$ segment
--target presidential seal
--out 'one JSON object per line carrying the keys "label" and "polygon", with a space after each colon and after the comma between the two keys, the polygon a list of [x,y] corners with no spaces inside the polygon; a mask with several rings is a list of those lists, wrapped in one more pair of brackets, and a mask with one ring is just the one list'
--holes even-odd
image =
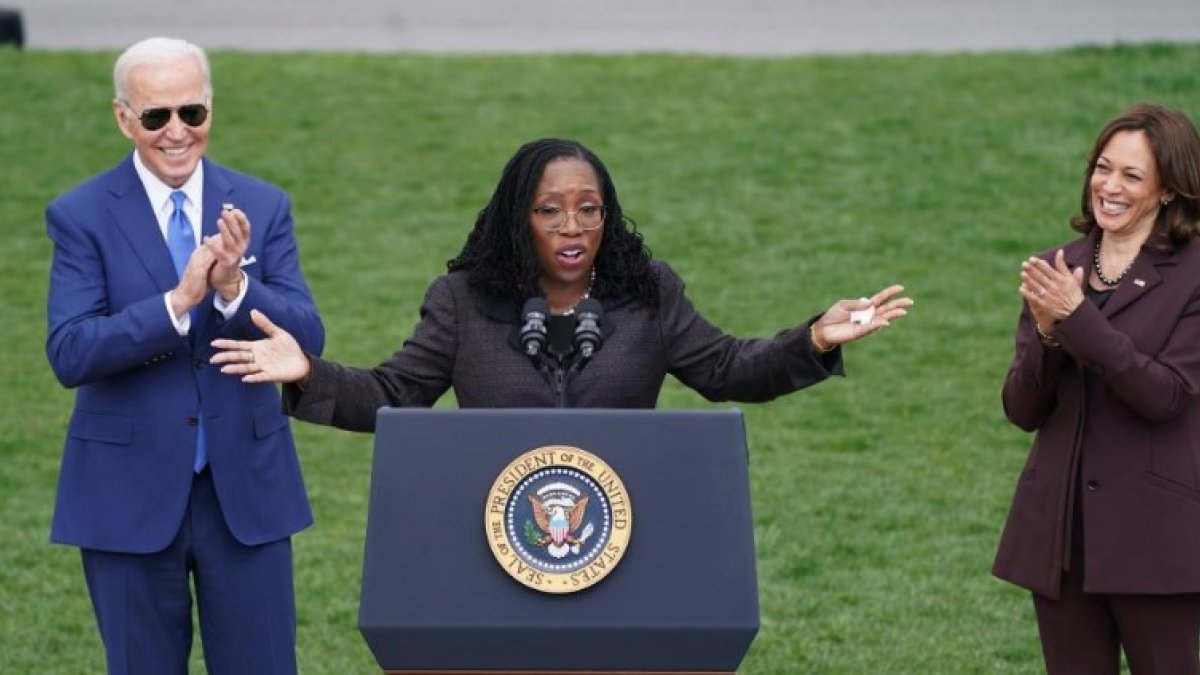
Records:
{"label": "presidential seal", "polygon": [[533,589],[548,593],[572,593],[592,586],[608,575],[617,565],[625,553],[630,539],[632,520],[630,501],[621,479],[605,462],[590,452],[572,446],[544,446],[525,452],[504,468],[492,486],[485,507],[485,529],[490,548],[502,568],[517,581]]}

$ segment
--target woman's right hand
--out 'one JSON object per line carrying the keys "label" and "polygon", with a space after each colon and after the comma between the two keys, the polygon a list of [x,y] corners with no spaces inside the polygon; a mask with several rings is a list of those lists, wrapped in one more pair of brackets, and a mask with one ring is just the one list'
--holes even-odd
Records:
{"label": "woman's right hand", "polygon": [[1035,256],[1028,258],[1021,266],[1019,293],[1024,298],[1039,329],[1045,334],[1052,333],[1055,324],[1073,313],[1084,300],[1084,270],[1082,265],[1072,270],[1066,265],[1064,251],[1060,249],[1055,253],[1053,265]]}
{"label": "woman's right hand", "polygon": [[288,332],[272,323],[263,313],[257,310],[251,310],[251,320],[268,337],[253,341],[222,339],[213,340],[212,345],[217,351],[209,362],[221,366],[221,373],[241,376],[242,381],[248,383],[261,383],[265,382],[306,384],[311,370],[310,362],[296,341]]}

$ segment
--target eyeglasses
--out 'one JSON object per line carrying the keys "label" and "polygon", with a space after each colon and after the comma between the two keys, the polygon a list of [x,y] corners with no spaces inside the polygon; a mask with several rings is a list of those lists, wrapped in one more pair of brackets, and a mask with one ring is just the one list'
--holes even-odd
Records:
{"label": "eyeglasses", "polygon": [[552,233],[560,231],[566,226],[568,217],[573,216],[577,225],[584,231],[596,230],[602,226],[607,209],[602,205],[592,204],[586,204],[574,211],[569,211],[556,206],[537,206],[532,209],[532,219],[534,223]]}
{"label": "eyeglasses", "polygon": [[[135,113],[144,129],[148,131],[156,131],[166,126],[169,122],[173,113],[177,113],[181,121],[190,127],[199,127],[208,119],[209,110],[206,105],[199,103],[193,103],[174,108],[164,107],[146,109],[139,114]],[[121,103],[131,112],[135,112],[130,104],[122,99]]]}

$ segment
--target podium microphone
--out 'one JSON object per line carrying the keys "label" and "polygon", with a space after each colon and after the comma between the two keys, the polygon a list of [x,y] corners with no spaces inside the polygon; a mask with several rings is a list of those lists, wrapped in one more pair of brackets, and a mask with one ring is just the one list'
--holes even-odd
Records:
{"label": "podium microphone", "polygon": [[602,304],[596,299],[588,298],[581,301],[576,307],[577,324],[574,334],[574,343],[582,359],[586,360],[590,359],[601,345],[603,338],[603,334],[600,327],[602,322],[604,310]]}
{"label": "podium microphone", "polygon": [[536,358],[541,352],[547,343],[547,330],[546,321],[549,314],[549,307],[547,301],[540,297],[531,297],[524,304],[522,311],[522,325],[519,335],[519,342],[525,354],[531,358]]}

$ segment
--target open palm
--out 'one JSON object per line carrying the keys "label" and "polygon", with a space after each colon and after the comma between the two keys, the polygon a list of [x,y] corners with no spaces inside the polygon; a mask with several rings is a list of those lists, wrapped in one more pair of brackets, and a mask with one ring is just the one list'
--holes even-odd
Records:
{"label": "open palm", "polygon": [[212,344],[217,351],[210,362],[221,366],[221,373],[241,376],[242,382],[253,383],[271,382],[286,383],[306,380],[311,368],[307,357],[291,334],[271,322],[267,316],[258,310],[251,310],[251,320],[268,337],[252,341],[221,339],[214,340]]}
{"label": "open palm", "polygon": [[[846,344],[887,327],[893,321],[906,315],[913,302],[909,297],[897,297],[905,289],[901,285],[892,285],[880,291],[868,299],[854,300],[839,300],[818,319],[814,327],[823,342],[830,345]],[[852,321],[851,312],[865,310],[873,308],[873,316],[863,324]]]}

